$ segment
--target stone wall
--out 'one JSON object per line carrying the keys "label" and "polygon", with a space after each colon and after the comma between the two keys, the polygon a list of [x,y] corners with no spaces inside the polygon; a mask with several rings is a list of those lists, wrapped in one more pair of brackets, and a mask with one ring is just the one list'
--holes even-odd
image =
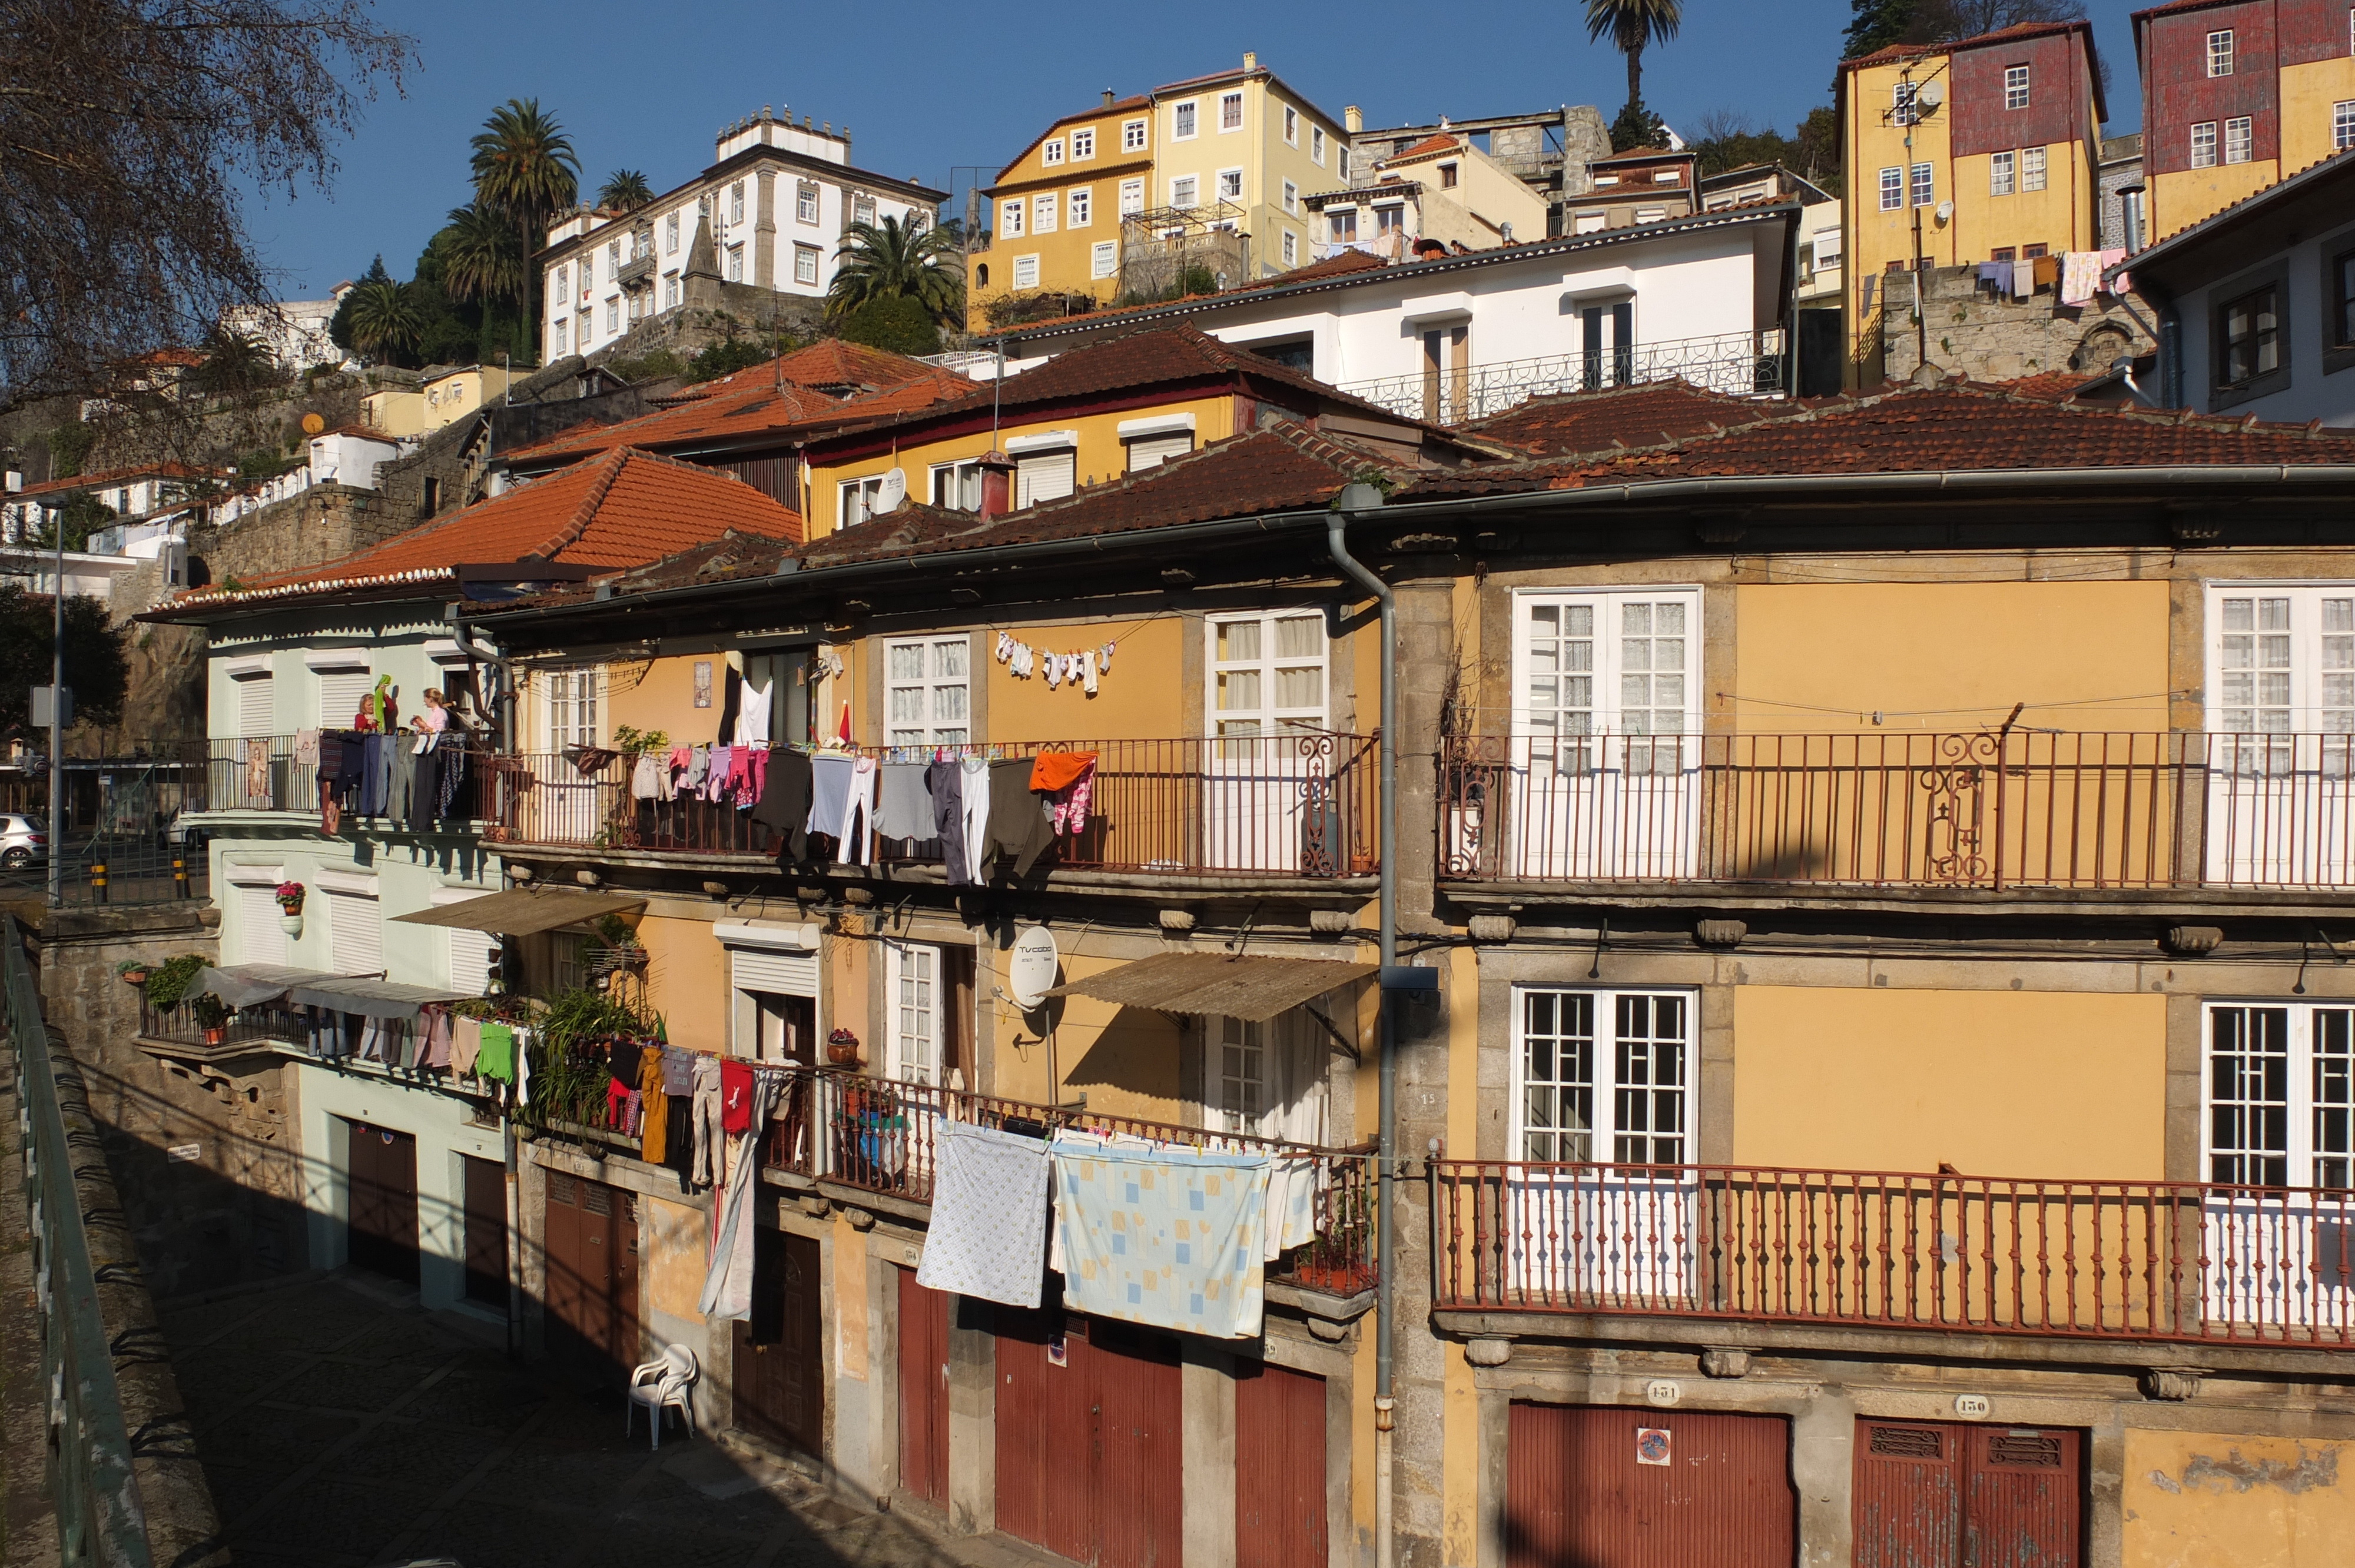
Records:
{"label": "stone wall", "polygon": [[687,279],[685,304],[645,319],[619,340],[591,355],[592,363],[602,365],[634,359],[659,350],[668,350],[685,361],[701,349],[731,337],[772,339],[782,334],[797,344],[820,335],[826,329],[825,302],[783,294],[751,285],[698,277]]}
{"label": "stone wall", "polygon": [[1999,381],[2061,370],[2099,375],[2121,355],[2140,355],[2155,349],[2155,313],[2136,298],[2098,294],[2085,306],[2062,305],[2055,292],[2038,293],[2024,301],[1990,297],[1979,291],[1974,266],[1929,270],[1922,331],[1917,337],[1913,298],[1913,273],[1885,273],[1886,308],[1880,313],[1887,378],[1907,380],[1922,364],[1921,339],[1926,338],[1927,360],[1941,370],[1975,380]]}

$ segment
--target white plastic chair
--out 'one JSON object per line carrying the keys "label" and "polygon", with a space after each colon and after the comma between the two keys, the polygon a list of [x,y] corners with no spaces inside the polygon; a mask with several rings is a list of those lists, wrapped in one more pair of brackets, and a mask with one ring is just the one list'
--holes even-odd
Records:
{"label": "white plastic chair", "polygon": [[695,1434],[689,1391],[699,1376],[699,1367],[694,1352],[683,1346],[670,1343],[660,1359],[639,1365],[632,1372],[625,1410],[625,1440],[633,1430],[635,1408],[648,1408],[653,1448],[659,1449],[664,1407],[679,1408],[691,1438]]}

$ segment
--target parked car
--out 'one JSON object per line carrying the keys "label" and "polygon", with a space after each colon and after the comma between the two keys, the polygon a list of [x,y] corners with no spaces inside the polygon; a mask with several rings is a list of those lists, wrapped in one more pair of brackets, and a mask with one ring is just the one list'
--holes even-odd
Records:
{"label": "parked car", "polygon": [[162,831],[166,849],[177,850],[188,854],[201,854],[211,835],[208,830],[190,821],[188,811],[176,811]]}
{"label": "parked car", "polygon": [[0,869],[19,870],[47,862],[48,853],[46,830],[28,817],[18,813],[0,813]]}

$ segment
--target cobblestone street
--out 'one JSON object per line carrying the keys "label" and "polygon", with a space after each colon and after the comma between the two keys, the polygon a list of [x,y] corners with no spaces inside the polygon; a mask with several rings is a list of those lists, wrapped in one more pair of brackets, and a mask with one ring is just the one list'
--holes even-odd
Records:
{"label": "cobblestone street", "polygon": [[943,1542],[909,1514],[851,1507],[804,1469],[670,1428],[658,1453],[650,1451],[643,1417],[626,1442],[618,1394],[587,1397],[577,1376],[509,1363],[488,1330],[421,1314],[412,1291],[350,1272],[202,1304],[162,1307],[163,1324],[233,1559],[243,1564],[343,1568],[447,1556],[470,1568],[590,1568],[660,1563],[668,1568],[1007,1568],[1036,1558],[995,1540]]}

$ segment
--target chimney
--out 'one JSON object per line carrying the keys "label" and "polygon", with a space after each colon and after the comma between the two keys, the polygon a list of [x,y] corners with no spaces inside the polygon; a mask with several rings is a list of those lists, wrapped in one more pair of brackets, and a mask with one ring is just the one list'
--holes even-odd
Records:
{"label": "chimney", "polygon": [[1255,51],[1246,51],[1243,57],[1243,68],[1246,71],[1256,69],[1258,66],[1258,60]]}
{"label": "chimney", "polygon": [[1345,129],[1353,135],[1363,131],[1363,115],[1360,107],[1356,105],[1349,105],[1345,110]]}
{"label": "chimney", "polygon": [[1004,515],[1013,509],[1012,496],[1015,464],[1003,451],[992,450],[979,460],[982,471],[982,493],[979,517],[983,523]]}
{"label": "chimney", "polygon": [[1114,90],[1109,87],[1102,90],[1102,106],[1107,109],[1111,108],[1115,101],[1115,94]]}

